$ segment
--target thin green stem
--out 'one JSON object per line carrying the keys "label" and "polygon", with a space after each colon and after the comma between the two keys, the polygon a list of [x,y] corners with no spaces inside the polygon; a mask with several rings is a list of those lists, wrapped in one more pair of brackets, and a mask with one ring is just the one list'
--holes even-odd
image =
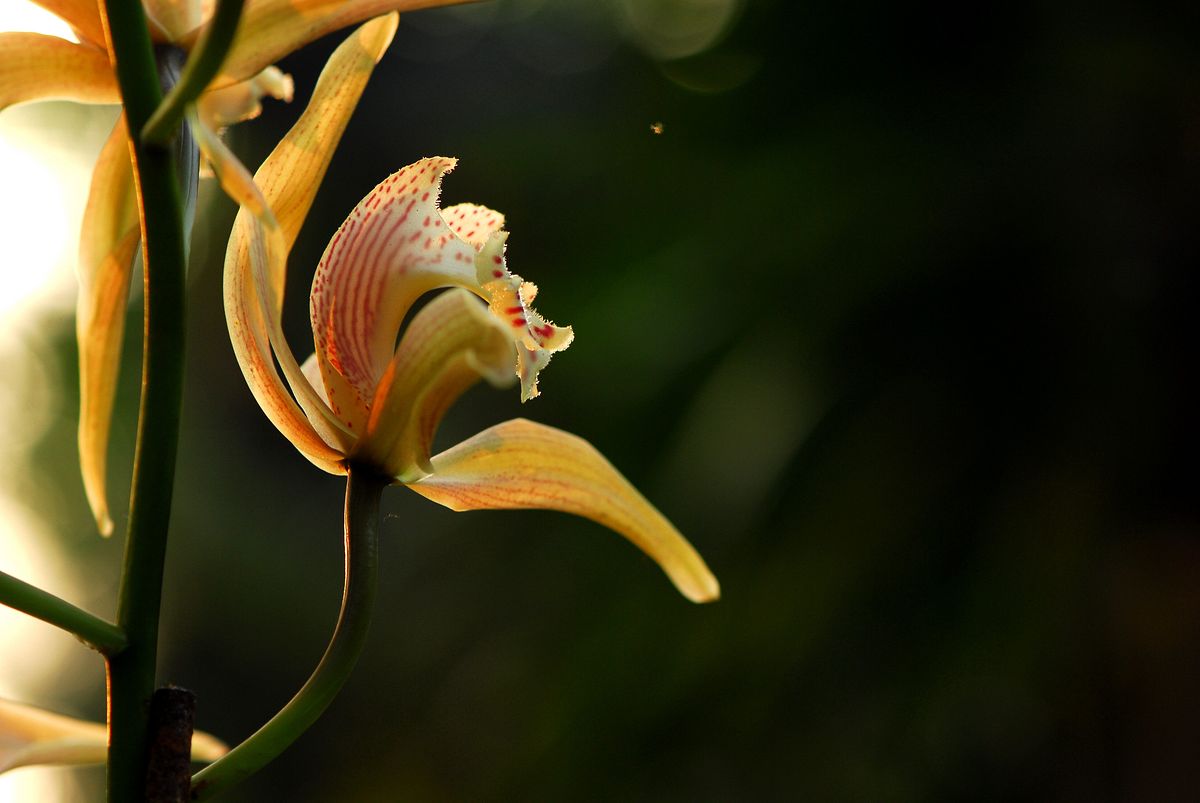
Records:
{"label": "thin green stem", "polygon": [[253,774],[279,755],[319,718],[346,682],[364,645],[377,588],[379,503],[382,489],[391,481],[367,469],[351,467],[348,475],[345,508],[345,582],[339,618],[331,640],[319,664],[303,687],[279,713],[241,744],[193,777],[192,800],[205,800]]}
{"label": "thin green stem", "polygon": [[217,74],[232,44],[245,0],[220,0],[198,43],[191,53],[179,81],[168,94],[141,131],[141,143],[148,145],[166,145],[183,118],[186,106],[196,100]]}
{"label": "thin green stem", "polygon": [[122,650],[128,642],[120,628],[49,593],[0,571],[0,603],[39,619],[73,634],[87,645],[106,655],[112,655]]}
{"label": "thin green stem", "polygon": [[[108,800],[112,803],[132,803],[145,798],[149,701],[154,691],[161,592],[172,496],[182,394],[185,317],[185,248],[182,200],[170,150],[142,145],[134,141],[132,151],[141,223],[145,282],[145,323],[142,389],[129,522],[116,623],[128,637],[128,648],[108,660],[110,750],[108,766]],[[104,0],[106,28],[130,132],[140,131],[161,100],[157,66],[140,0]]]}

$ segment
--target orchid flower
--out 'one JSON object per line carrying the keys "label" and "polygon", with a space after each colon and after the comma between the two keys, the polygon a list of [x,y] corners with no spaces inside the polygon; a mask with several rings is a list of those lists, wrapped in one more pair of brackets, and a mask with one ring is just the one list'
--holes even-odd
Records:
{"label": "orchid flower", "polygon": [[[83,220],[77,268],[81,285],[77,313],[80,356],[80,397],[79,451],[86,495],[101,533],[109,536],[113,528],[106,493],[106,461],[128,290],[139,241],[138,220],[127,142],[128,136],[123,116],[115,125],[97,160]],[[220,72],[187,115],[204,159],[226,188],[236,192],[249,174],[217,135],[224,127],[258,116],[264,95],[290,102],[293,92],[292,79],[271,64],[278,59],[335,30],[384,13],[453,4],[464,0],[246,0],[240,23]],[[71,25],[80,42],[34,33],[0,32],[0,110],[19,103],[58,99],[94,104],[119,104],[120,96],[102,21],[101,0],[33,0]],[[193,50],[204,34],[213,13],[213,0],[142,0],[152,38],[158,44]]]}
{"label": "orchid flower", "polygon": [[[453,158],[426,158],[394,173],[363,199],[337,231],[315,270],[310,307],[316,351],[301,366],[284,338],[280,323],[287,257],[374,61],[390,36],[376,21],[365,26],[332,56],[302,117],[254,175],[255,204],[239,211],[228,246],[225,269],[225,308],[234,350],[252,392],[267,416],[306,458],[329,473],[346,474],[348,464],[368,468],[453,510],[537,508],[559,510],[590,518],[622,534],[657,561],[682,593],[696,602],[716,599],[720,587],[701,558],[680,533],[589,443],[569,433],[520,418],[496,425],[440,454],[430,454],[435,431],[449,405],[480,378],[499,386],[519,379],[524,400],[538,395],[538,371],[572,340],[572,329],[552,324],[531,307],[538,288],[507,269],[503,215],[472,203],[439,208],[441,180],[455,165]],[[423,293],[449,287],[417,312],[396,346],[398,329]]]}
{"label": "orchid flower", "polygon": [[[20,767],[32,765],[100,764],[106,761],[108,742],[108,730],[104,725],[68,717],[27,705],[0,698],[0,773]],[[197,730],[192,739],[192,761],[210,763],[228,752],[228,746],[211,735]]]}

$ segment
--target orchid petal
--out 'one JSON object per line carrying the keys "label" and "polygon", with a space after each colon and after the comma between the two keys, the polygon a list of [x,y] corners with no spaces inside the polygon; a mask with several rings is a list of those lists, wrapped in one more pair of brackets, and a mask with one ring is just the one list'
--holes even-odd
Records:
{"label": "orchid petal", "polygon": [[[365,23],[334,52],[321,75],[305,112],[256,173],[254,180],[275,218],[264,221],[246,209],[238,213],[226,257],[225,294],[226,315],[235,352],[255,398],[275,425],[314,463],[332,473],[345,473],[340,460],[349,442],[316,390],[306,380],[282,334],[279,324],[287,255],[304,220],[337,143],[373,69],[392,38],[397,22],[395,14]],[[273,353],[278,359],[300,404],[292,398],[275,368]]]}
{"label": "orchid petal", "polygon": [[359,203],[331,240],[313,278],[310,313],[322,377],[341,419],[358,432],[367,416],[378,384],[391,357],[398,328],[415,300],[426,291],[449,286],[465,287],[485,299],[517,344],[517,374],[522,378],[524,400],[537,395],[537,373],[555,351],[568,347],[573,337],[570,327],[557,327],[531,309],[536,286],[508,272],[504,257],[503,216],[485,207],[465,203],[440,211],[437,204],[443,176],[454,168],[457,160],[436,156],[411,164],[381,182]]}
{"label": "orchid petal", "polygon": [[57,37],[27,32],[2,32],[0,36],[0,110],[15,104],[43,100],[69,100],[87,103],[119,103],[120,95],[106,52],[94,46],[73,43]]}
{"label": "orchid petal", "polygon": [[122,116],[116,123],[96,162],[82,225],[78,269],[80,285],[77,315],[77,334],[80,369],[80,413],[78,443],[83,481],[88,501],[101,534],[108,537],[114,528],[107,504],[106,483],[107,454],[133,260],[140,240],[125,122]]}
{"label": "orchid petal", "polygon": [[[400,12],[460,3],[468,0],[251,0],[246,9],[219,77],[214,82],[213,87],[221,87],[249,78],[286,55],[331,32],[389,12]],[[193,45],[201,32],[197,29],[184,38],[184,46]]]}
{"label": "orchid petal", "polygon": [[669,522],[588,442],[570,433],[518,418],[490,428],[432,458],[433,474],[407,486],[425,497],[456,511],[483,509],[551,509],[587,517],[625,536],[659,564],[683,595],[695,602],[707,602],[719,597],[719,584],[697,552]]}
{"label": "orchid petal", "polygon": [[316,270],[312,287],[310,313],[322,376],[336,412],[360,433],[379,381],[392,356],[399,326],[414,301],[426,291],[452,285],[475,286],[474,249],[447,229],[436,206],[442,176],[456,165],[453,159],[438,157],[411,164],[384,180],[358,204],[332,238]]}
{"label": "orchid petal", "polygon": [[354,459],[374,463],[385,473],[402,481],[411,481],[431,472],[432,439],[447,408],[468,388],[482,378],[499,387],[512,383],[513,344],[510,334],[487,311],[483,304],[464,289],[449,290],[428,303],[410,322],[375,394],[366,436],[362,440]]}
{"label": "orchid petal", "polygon": [[206,91],[201,95],[196,104],[200,118],[210,129],[217,130],[236,123],[255,118],[261,114],[262,109],[261,98],[266,95],[290,104],[294,95],[294,85],[291,76],[272,65],[249,80],[218,89]]}
{"label": "orchid petal", "polygon": [[[19,767],[40,764],[102,764],[107,758],[108,730],[104,725],[85,721],[50,712],[36,707],[0,699],[0,773]],[[228,746],[208,733],[195,731],[192,741],[192,760],[210,763],[228,752]]]}
{"label": "orchid petal", "polygon": [[101,48],[105,47],[105,38],[97,0],[33,0],[33,2],[67,22],[74,30],[81,40]]}

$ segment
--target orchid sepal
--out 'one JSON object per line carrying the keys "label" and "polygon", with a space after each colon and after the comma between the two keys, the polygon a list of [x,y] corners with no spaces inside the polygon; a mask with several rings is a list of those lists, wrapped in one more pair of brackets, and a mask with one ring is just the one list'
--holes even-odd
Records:
{"label": "orchid sepal", "polygon": [[427,498],[455,511],[490,509],[551,509],[583,516],[620,533],[656,561],[683,595],[694,602],[711,602],[720,596],[720,585],[696,550],[590,443],[574,434],[522,419],[515,419],[493,426],[432,458],[432,474],[407,486]]}

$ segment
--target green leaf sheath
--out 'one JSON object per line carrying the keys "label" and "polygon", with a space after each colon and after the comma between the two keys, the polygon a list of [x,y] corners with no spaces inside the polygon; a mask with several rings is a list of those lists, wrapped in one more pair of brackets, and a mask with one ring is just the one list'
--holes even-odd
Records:
{"label": "green leaf sheath", "polygon": [[345,582],[339,618],[331,640],[319,664],[303,687],[279,713],[241,744],[193,777],[192,800],[206,800],[256,772],[280,754],[319,718],[346,682],[364,646],[378,585],[378,537],[379,503],[382,490],[391,481],[369,470],[352,467],[348,473],[345,509]]}

